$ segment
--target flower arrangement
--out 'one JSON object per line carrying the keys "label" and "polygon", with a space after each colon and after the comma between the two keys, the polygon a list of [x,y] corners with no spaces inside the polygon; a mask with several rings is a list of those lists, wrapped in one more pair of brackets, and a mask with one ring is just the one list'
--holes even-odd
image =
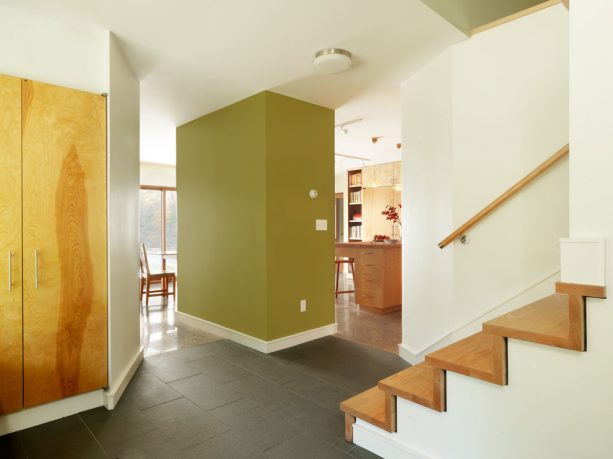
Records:
{"label": "flower arrangement", "polygon": [[393,225],[397,223],[401,225],[401,223],[398,211],[399,208],[402,208],[402,204],[398,204],[398,207],[397,207],[390,205],[386,205],[382,213],[386,218],[386,220],[391,221]]}
{"label": "flower arrangement", "polygon": [[390,241],[396,241],[397,235],[397,230],[401,225],[400,217],[397,209],[401,209],[402,205],[398,203],[398,207],[390,205],[386,205],[382,213],[386,218],[387,220],[391,222],[392,236]]}

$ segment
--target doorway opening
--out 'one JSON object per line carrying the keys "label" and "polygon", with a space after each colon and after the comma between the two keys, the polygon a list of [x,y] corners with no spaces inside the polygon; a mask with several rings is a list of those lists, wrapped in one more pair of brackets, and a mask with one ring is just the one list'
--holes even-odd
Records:
{"label": "doorway opening", "polygon": [[[401,240],[402,198],[401,166],[399,148],[394,144],[385,147],[391,152],[388,156],[373,154],[374,160],[347,161],[347,156],[336,162],[335,198],[337,227],[335,255],[338,274],[338,285],[335,289],[335,306],[339,337],[397,354],[399,345],[402,341],[402,244]],[[344,209],[339,212],[339,204]]]}

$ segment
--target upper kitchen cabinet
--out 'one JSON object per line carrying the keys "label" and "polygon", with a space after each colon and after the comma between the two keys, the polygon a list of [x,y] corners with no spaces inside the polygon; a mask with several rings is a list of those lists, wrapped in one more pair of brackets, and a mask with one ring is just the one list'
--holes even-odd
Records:
{"label": "upper kitchen cabinet", "polygon": [[366,188],[389,187],[401,184],[401,162],[391,162],[364,167],[362,170],[363,178],[363,187]]}

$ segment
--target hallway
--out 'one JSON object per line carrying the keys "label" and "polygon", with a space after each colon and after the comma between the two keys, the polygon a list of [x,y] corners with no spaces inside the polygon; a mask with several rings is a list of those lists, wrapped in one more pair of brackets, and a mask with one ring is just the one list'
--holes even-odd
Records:
{"label": "hallway", "polygon": [[395,355],[335,337],[327,337],[268,355],[200,331],[186,329],[175,323],[172,299],[163,307],[159,298],[153,298],[148,309],[142,308],[142,331],[145,359],[113,412],[101,407],[18,432],[0,437],[0,458],[169,458],[363,458],[376,457],[367,451],[344,441],[344,418],[338,408],[340,402],[370,386],[383,377],[405,368],[408,364]]}

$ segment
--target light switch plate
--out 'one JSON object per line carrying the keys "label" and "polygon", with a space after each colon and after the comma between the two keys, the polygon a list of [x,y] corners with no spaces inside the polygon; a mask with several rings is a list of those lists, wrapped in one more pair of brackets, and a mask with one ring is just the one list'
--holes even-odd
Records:
{"label": "light switch plate", "polygon": [[327,231],[327,220],[325,219],[316,219],[316,230],[319,231]]}
{"label": "light switch plate", "polygon": [[300,300],[300,311],[302,312],[306,312],[307,304],[306,305],[306,300]]}

